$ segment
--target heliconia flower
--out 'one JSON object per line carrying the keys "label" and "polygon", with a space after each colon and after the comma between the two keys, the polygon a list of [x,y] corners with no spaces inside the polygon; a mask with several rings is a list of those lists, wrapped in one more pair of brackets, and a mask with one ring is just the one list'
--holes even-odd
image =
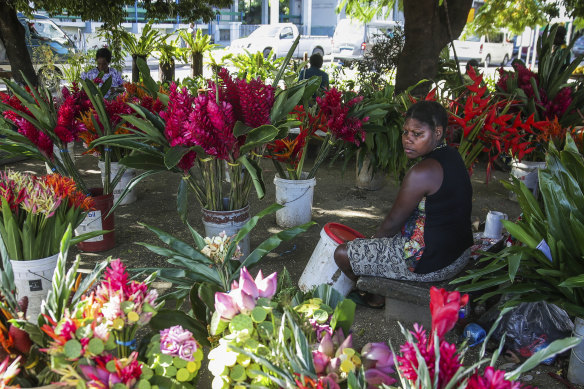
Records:
{"label": "heliconia flower", "polygon": [[275,272],[268,276],[264,278],[260,270],[256,276],[255,283],[259,292],[259,297],[268,298],[268,299],[272,298],[275,294],[277,290],[277,273]]}
{"label": "heliconia flower", "polygon": [[367,343],[363,348],[361,352],[362,363],[365,369],[377,368],[387,374],[392,373],[394,364],[393,354],[387,344],[383,342],[378,342],[376,343]]}
{"label": "heliconia flower", "polygon": [[256,282],[246,268],[247,267],[243,267],[240,272],[239,283],[239,288],[245,293],[250,296],[254,299],[257,299],[259,295],[258,287],[256,286]]}
{"label": "heliconia flower", "polygon": [[232,290],[229,294],[232,298],[235,304],[241,313],[245,314],[249,314],[253,309],[256,305],[256,300],[252,296],[247,294],[241,288],[239,289]]}
{"label": "heliconia flower", "polygon": [[330,335],[331,334],[326,333],[322,339],[318,347],[318,351],[330,357],[334,357],[334,347],[332,339]]}
{"label": "heliconia flower", "polygon": [[367,383],[367,389],[375,389],[379,388],[381,384],[390,385],[395,384],[396,380],[378,369],[373,368],[365,370],[365,380]]}
{"label": "heliconia flower", "polygon": [[239,309],[235,302],[233,298],[230,294],[219,292],[215,293],[215,309],[223,319],[230,320],[239,313]]}
{"label": "heliconia flower", "polygon": [[445,334],[453,328],[458,318],[460,308],[467,304],[469,298],[466,294],[462,296],[459,291],[449,292],[442,288],[431,287],[430,292],[430,309],[432,317],[432,332],[437,334],[439,339],[442,339]]}
{"label": "heliconia flower", "polygon": [[315,350],[312,353],[314,365],[316,373],[320,375],[325,373],[330,361],[330,357],[321,351]]}

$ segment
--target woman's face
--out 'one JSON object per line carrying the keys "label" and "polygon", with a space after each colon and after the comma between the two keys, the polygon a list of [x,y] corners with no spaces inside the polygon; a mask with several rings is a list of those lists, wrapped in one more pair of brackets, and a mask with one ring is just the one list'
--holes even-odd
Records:
{"label": "woman's face", "polygon": [[437,127],[435,130],[426,123],[425,123],[413,118],[408,118],[405,122],[402,134],[402,144],[406,155],[408,159],[414,159],[425,155],[431,152],[440,142],[442,131],[441,127]]}
{"label": "woman's face", "polygon": [[100,57],[99,56],[96,60],[98,70],[101,72],[105,72],[104,73],[108,71],[108,66],[109,64],[106,58]]}

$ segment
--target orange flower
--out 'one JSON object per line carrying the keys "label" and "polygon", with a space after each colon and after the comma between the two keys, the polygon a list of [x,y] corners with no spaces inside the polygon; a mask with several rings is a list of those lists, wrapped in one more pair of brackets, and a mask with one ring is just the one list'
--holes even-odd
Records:
{"label": "orange flower", "polygon": [[537,142],[542,143],[546,143],[552,140],[560,140],[564,139],[567,131],[567,129],[561,126],[558,121],[558,117],[556,116],[553,121],[549,120],[541,123],[543,124],[539,128],[541,132],[537,136]]}
{"label": "orange flower", "polygon": [[68,200],[68,205],[71,207],[84,209],[84,211],[88,211],[92,209],[94,204],[92,197],[88,196],[77,190],[74,180],[68,177],[64,177],[57,174],[52,174],[43,177],[43,181],[51,188],[56,197],[65,199],[66,197]]}

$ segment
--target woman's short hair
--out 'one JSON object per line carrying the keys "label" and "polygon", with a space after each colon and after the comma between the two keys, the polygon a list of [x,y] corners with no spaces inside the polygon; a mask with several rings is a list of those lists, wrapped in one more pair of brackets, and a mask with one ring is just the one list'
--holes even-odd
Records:
{"label": "woman's short hair", "polygon": [[442,138],[443,140],[448,124],[448,116],[444,107],[439,103],[435,101],[430,101],[424,100],[416,103],[407,110],[405,117],[406,120],[411,118],[427,124],[434,130],[438,127],[442,127]]}
{"label": "woman's short hair", "polygon": [[107,62],[110,63],[112,58],[112,54],[110,50],[108,48],[104,47],[97,50],[95,59],[102,58],[106,59]]}
{"label": "woman's short hair", "polygon": [[317,68],[321,68],[323,64],[323,57],[319,53],[315,53],[310,56],[309,60],[311,67]]}

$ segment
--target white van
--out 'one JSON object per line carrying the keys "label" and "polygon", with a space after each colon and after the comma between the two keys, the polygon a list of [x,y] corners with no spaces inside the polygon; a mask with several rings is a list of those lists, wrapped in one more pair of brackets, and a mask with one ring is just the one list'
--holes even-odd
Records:
{"label": "white van", "polygon": [[[513,51],[513,44],[506,32],[496,32],[481,36],[471,35],[466,35],[463,33],[459,39],[453,41],[458,59],[462,61],[467,61],[474,59],[487,67],[493,64],[505,65],[512,57]],[[450,47],[450,57],[454,58],[453,50]]]}
{"label": "white van", "polygon": [[336,60],[341,62],[346,65],[354,61],[362,60],[365,54],[375,43],[376,36],[391,34],[394,30],[398,23],[394,21],[375,21],[364,24],[358,21],[350,19],[340,19],[336,27],[333,37],[333,42],[332,61]]}

